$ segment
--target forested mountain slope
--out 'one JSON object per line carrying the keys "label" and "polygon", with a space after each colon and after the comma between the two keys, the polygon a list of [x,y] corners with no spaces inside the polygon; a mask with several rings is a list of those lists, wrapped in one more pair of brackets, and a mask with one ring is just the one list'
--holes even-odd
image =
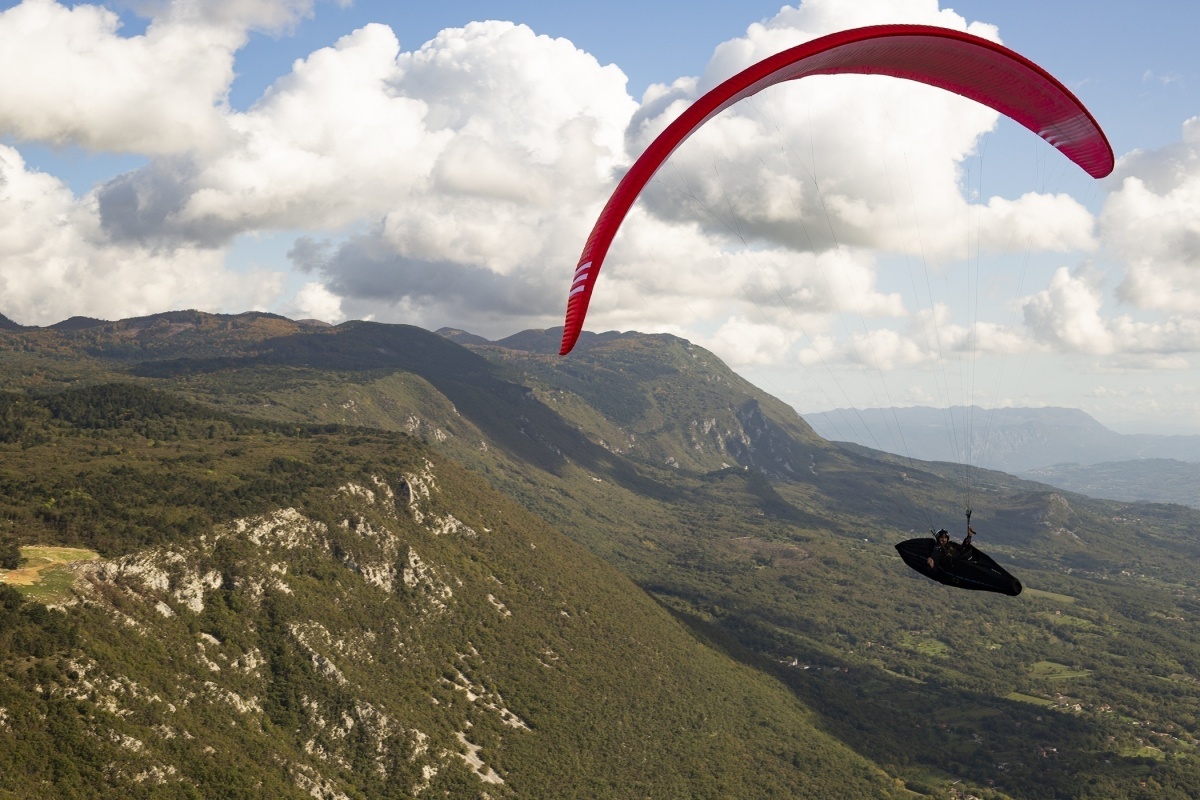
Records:
{"label": "forested mountain slope", "polygon": [[623,576],[466,471],[405,435],[370,430],[284,426],[224,415],[145,388],[105,385],[40,397],[0,396],[0,480],[5,534],[32,543],[96,550],[100,557],[50,569],[20,591],[0,585],[0,793],[12,797],[649,797],[902,796],[882,771],[813,725],[813,718],[781,684],[708,648]]}
{"label": "forested mountain slope", "polygon": [[[9,388],[52,398],[65,387],[120,380],[276,429],[272,447],[305,440],[315,425],[352,425],[367,439],[404,431],[612,564],[695,636],[728,667],[737,662],[786,687],[819,729],[910,788],[941,796],[1058,798],[1189,797],[1199,796],[1200,643],[1195,617],[1200,601],[1194,566],[1200,553],[1200,513],[1179,506],[1102,502],[1005,475],[833,445],[817,436],[791,409],[734,375],[710,353],[676,337],[609,334],[586,336],[569,359],[551,355],[558,331],[529,331],[496,343],[451,330],[441,336],[406,326],[351,323],[325,329],[265,315],[216,316],[183,312],[63,331],[41,329],[0,332],[0,359]],[[983,547],[1028,587],[1018,599],[949,590],[907,571],[891,545],[943,525],[961,535],[968,503]],[[837,770],[803,747],[790,753],[798,780],[816,780]],[[687,780],[688,792],[707,791],[713,778],[700,771]],[[869,767],[857,785],[879,792]],[[240,475],[239,454],[221,468]]]}

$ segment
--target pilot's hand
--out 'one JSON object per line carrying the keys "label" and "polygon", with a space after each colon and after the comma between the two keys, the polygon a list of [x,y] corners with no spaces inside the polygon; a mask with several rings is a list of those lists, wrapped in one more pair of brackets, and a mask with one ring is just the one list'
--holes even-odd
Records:
{"label": "pilot's hand", "polygon": [[935,565],[934,559],[930,556],[927,560],[928,566],[932,569]]}

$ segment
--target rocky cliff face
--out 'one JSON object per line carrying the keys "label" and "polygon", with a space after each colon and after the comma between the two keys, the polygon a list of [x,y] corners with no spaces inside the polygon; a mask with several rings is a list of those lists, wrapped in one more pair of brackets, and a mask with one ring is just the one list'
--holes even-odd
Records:
{"label": "rocky cliff face", "polygon": [[803,481],[813,473],[815,454],[822,450],[803,443],[764,413],[758,401],[751,398],[734,410],[733,416],[740,426],[736,431],[727,432],[720,442],[723,449],[738,463],[758,470],[771,478]]}
{"label": "rocky cliff face", "polygon": [[[472,729],[480,717],[490,718],[502,738],[528,732],[526,721],[507,707],[486,659],[467,636],[434,653],[422,641],[448,618],[469,616],[470,597],[486,596],[485,610],[500,621],[512,616],[502,581],[491,575],[461,576],[455,566],[438,562],[427,547],[443,537],[464,542],[486,535],[430,502],[440,491],[431,462],[391,483],[379,476],[342,486],[331,500],[342,516],[333,526],[293,508],[235,521],[188,545],[158,548],[110,560],[83,562],[76,566],[76,592],[70,602],[106,616],[126,644],[153,639],[172,641],[170,688],[148,686],[95,656],[81,655],[70,660],[71,681],[43,688],[54,697],[87,702],[132,723],[118,741],[127,754],[119,775],[133,784],[192,784],[173,742],[198,740],[197,717],[227,718],[229,725],[261,734],[286,715],[300,750],[280,757],[279,769],[300,789],[316,797],[349,798],[340,778],[365,756],[377,780],[401,785],[412,797],[430,789],[450,766],[467,769],[484,785],[502,785],[505,779],[481,757]],[[415,714],[378,691],[378,679],[415,666],[425,661],[424,679],[413,686],[435,713]],[[350,598],[387,611],[365,626],[346,626],[343,619]],[[284,674],[303,672],[310,690],[282,686]],[[280,700],[282,691],[298,692],[291,700]],[[235,601],[237,616],[225,614]]]}

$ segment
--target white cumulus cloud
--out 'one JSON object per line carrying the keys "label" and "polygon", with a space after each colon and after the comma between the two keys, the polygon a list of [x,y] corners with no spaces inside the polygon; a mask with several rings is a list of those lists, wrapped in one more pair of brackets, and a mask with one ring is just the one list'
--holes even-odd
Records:
{"label": "white cumulus cloud", "polygon": [[1100,219],[1102,234],[1107,244],[1126,264],[1126,275],[1118,290],[1120,298],[1139,308],[1168,312],[1193,314],[1200,305],[1200,117],[1193,117],[1184,123],[1180,141],[1155,151],[1136,151],[1123,158],[1113,176],[1120,186],[1107,199]]}
{"label": "white cumulus cloud", "polygon": [[185,246],[171,249],[151,248],[133,243],[115,243],[104,233],[93,201],[77,198],[56,177],[28,170],[14,147],[0,146],[0,296],[4,299],[3,313],[21,324],[49,325],[71,315],[111,318],[115,312],[125,317],[179,308],[209,310],[262,308],[277,295],[283,280],[278,273],[255,272],[239,273],[226,269],[221,252]]}
{"label": "white cumulus cloud", "polygon": [[157,15],[142,35],[122,36],[118,14],[99,5],[81,4],[68,7],[52,0],[26,0],[0,13],[0,73],[8,77],[0,94],[0,130],[22,140],[75,145],[91,150],[151,154],[187,152],[214,146],[225,135],[224,104],[234,73],[234,56],[252,30],[279,30],[311,11],[312,0],[182,0],[157,4]]}
{"label": "white cumulus cloud", "polygon": [[1106,316],[1103,312],[1102,276],[1087,269],[1070,270],[1059,268],[1047,288],[1024,300],[1022,304],[1026,324],[1037,341],[1064,352],[1118,356],[1123,369],[1137,364],[1144,368],[1184,368],[1188,363],[1179,353],[1200,351],[1200,320],[1186,317],[1151,320],[1138,319],[1129,314]]}

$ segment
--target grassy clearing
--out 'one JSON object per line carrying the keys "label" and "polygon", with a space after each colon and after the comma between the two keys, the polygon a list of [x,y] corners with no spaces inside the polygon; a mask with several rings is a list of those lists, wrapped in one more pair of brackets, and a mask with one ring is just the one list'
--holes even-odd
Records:
{"label": "grassy clearing", "polygon": [[1121,750],[1119,754],[1125,757],[1152,758],[1156,760],[1163,760],[1166,754],[1161,749],[1146,745],[1136,747],[1128,747]]}
{"label": "grassy clearing", "polygon": [[76,548],[41,546],[21,547],[21,565],[18,569],[0,573],[0,582],[11,584],[28,597],[43,603],[52,602],[65,596],[73,583],[74,575],[69,568],[70,563],[99,559],[99,554],[91,550]]}
{"label": "grassy clearing", "polygon": [[1072,596],[1036,589],[1025,587],[1024,594],[1043,598],[1065,603],[1072,603],[1076,602],[1076,598]]}
{"label": "grassy clearing", "polygon": [[925,683],[921,679],[890,670],[885,667],[881,667],[882,670],[893,677],[913,683],[920,684]]}
{"label": "grassy clearing", "polygon": [[936,656],[946,656],[949,652],[949,647],[943,642],[936,639],[918,636],[910,633],[903,636],[900,642],[900,646],[910,650],[914,650],[925,655]]}
{"label": "grassy clearing", "polygon": [[1032,664],[1031,673],[1034,677],[1049,680],[1059,680],[1089,677],[1093,671],[1085,669],[1078,670],[1060,663],[1049,661],[1040,661]]}
{"label": "grassy clearing", "polygon": [[1042,698],[1029,695],[1018,692],[1012,692],[1004,696],[1005,698],[1013,701],[1027,703],[1047,707],[1054,705],[1054,701],[1046,698]]}
{"label": "grassy clearing", "polygon": [[1089,620],[1056,611],[1052,612],[1038,612],[1037,617],[1059,625],[1087,630],[1098,629],[1097,625]]}

